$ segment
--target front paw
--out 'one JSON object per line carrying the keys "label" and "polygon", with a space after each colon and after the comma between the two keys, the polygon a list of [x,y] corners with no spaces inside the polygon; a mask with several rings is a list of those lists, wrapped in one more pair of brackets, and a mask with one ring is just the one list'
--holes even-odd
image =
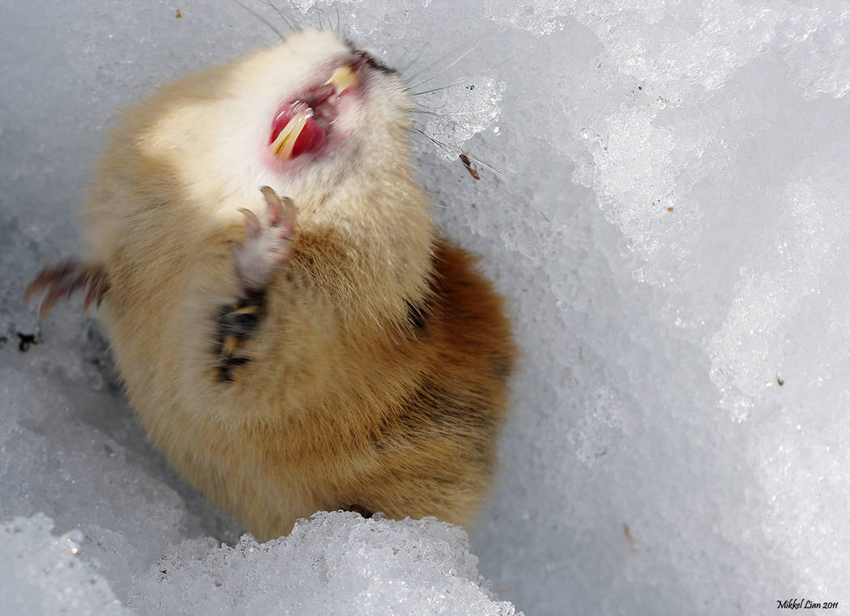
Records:
{"label": "front paw", "polygon": [[244,289],[254,291],[264,289],[278,267],[288,259],[292,248],[292,238],[296,225],[296,208],[293,201],[287,197],[280,198],[271,187],[265,186],[261,188],[267,204],[267,210],[263,216],[259,217],[248,209],[239,209],[246,217],[245,227],[246,231],[246,242],[234,250],[234,257],[239,278]]}

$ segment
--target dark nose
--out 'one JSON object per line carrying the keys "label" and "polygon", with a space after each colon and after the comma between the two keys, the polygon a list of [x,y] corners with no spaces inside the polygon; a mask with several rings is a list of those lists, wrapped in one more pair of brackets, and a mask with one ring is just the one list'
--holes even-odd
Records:
{"label": "dark nose", "polygon": [[361,50],[355,50],[354,55],[355,59],[352,67],[355,71],[365,65],[382,72],[389,73],[395,73],[396,71],[378,61],[370,54]]}

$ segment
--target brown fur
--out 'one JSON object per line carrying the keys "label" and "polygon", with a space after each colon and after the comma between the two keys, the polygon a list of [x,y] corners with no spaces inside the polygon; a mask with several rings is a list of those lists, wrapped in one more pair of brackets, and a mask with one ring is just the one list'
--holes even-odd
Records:
{"label": "brown fur", "polygon": [[[398,518],[431,515],[458,524],[467,524],[488,488],[494,464],[494,443],[506,409],[506,383],[515,353],[501,301],[464,251],[435,239],[426,200],[414,180],[408,157],[409,102],[398,77],[377,73],[371,78],[355,138],[325,160],[286,176],[276,176],[252,161],[245,130],[266,130],[272,108],[335,57],[350,51],[329,33],[304,32],[276,48],[178,82],[127,113],[106,154],[87,209],[88,261],[106,268],[110,283],[102,311],[130,400],[154,441],[186,478],[216,504],[231,511],[261,540],[287,533],[296,519],[318,511],[353,506]],[[216,378],[216,318],[221,306],[235,301],[238,291],[231,250],[245,239],[241,207],[261,208],[260,184],[269,184],[299,205],[298,229],[289,261],[276,274],[268,290],[264,318],[242,351],[250,359],[235,368],[232,382]],[[261,110],[251,113],[253,96]]]}

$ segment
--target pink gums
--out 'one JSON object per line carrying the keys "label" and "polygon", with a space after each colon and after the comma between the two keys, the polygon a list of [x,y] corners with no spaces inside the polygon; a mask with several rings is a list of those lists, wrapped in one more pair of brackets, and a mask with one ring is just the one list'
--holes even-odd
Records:
{"label": "pink gums", "polygon": [[313,110],[303,102],[298,101],[281,109],[273,120],[269,144],[273,143],[288,122],[300,112],[305,112],[309,115],[304,126],[293,146],[290,158],[294,158],[300,155],[318,150],[325,141],[326,133],[313,117]]}
{"label": "pink gums", "polygon": [[328,132],[337,115],[337,98],[335,94],[335,88],[331,85],[323,85],[308,92],[305,96],[285,105],[280,108],[273,121],[269,144],[273,143],[280,133],[293,117],[302,112],[308,117],[305,124],[293,146],[291,159],[303,154],[315,152],[321,148],[325,141]]}

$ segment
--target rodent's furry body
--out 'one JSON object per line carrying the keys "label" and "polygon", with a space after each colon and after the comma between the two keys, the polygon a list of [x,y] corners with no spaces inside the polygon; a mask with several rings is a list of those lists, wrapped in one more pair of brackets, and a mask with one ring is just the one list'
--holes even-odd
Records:
{"label": "rodent's furry body", "polygon": [[[401,80],[389,71],[371,70],[361,98],[336,129],[347,136],[335,150],[307,163],[296,158],[288,171],[277,172],[254,154],[277,104],[334,59],[352,52],[336,35],[308,30],[273,49],[177,82],[126,112],[106,152],[86,210],[87,262],[101,265],[110,280],[101,311],[130,400],[154,442],[185,477],[215,504],[229,510],[260,540],[288,533],[296,519],[318,511],[354,507],[395,517],[432,515],[466,525],[486,492],[494,465],[494,445],[506,408],[506,383],[516,353],[501,301],[464,251],[435,237],[426,199],[415,181],[408,156],[409,103]],[[246,240],[245,221],[237,208],[262,209],[261,184],[292,198],[298,207],[298,227],[290,255],[268,284],[264,318],[242,349],[247,359],[225,380],[215,377],[216,314],[220,307],[234,302],[241,292],[232,250]]]}

